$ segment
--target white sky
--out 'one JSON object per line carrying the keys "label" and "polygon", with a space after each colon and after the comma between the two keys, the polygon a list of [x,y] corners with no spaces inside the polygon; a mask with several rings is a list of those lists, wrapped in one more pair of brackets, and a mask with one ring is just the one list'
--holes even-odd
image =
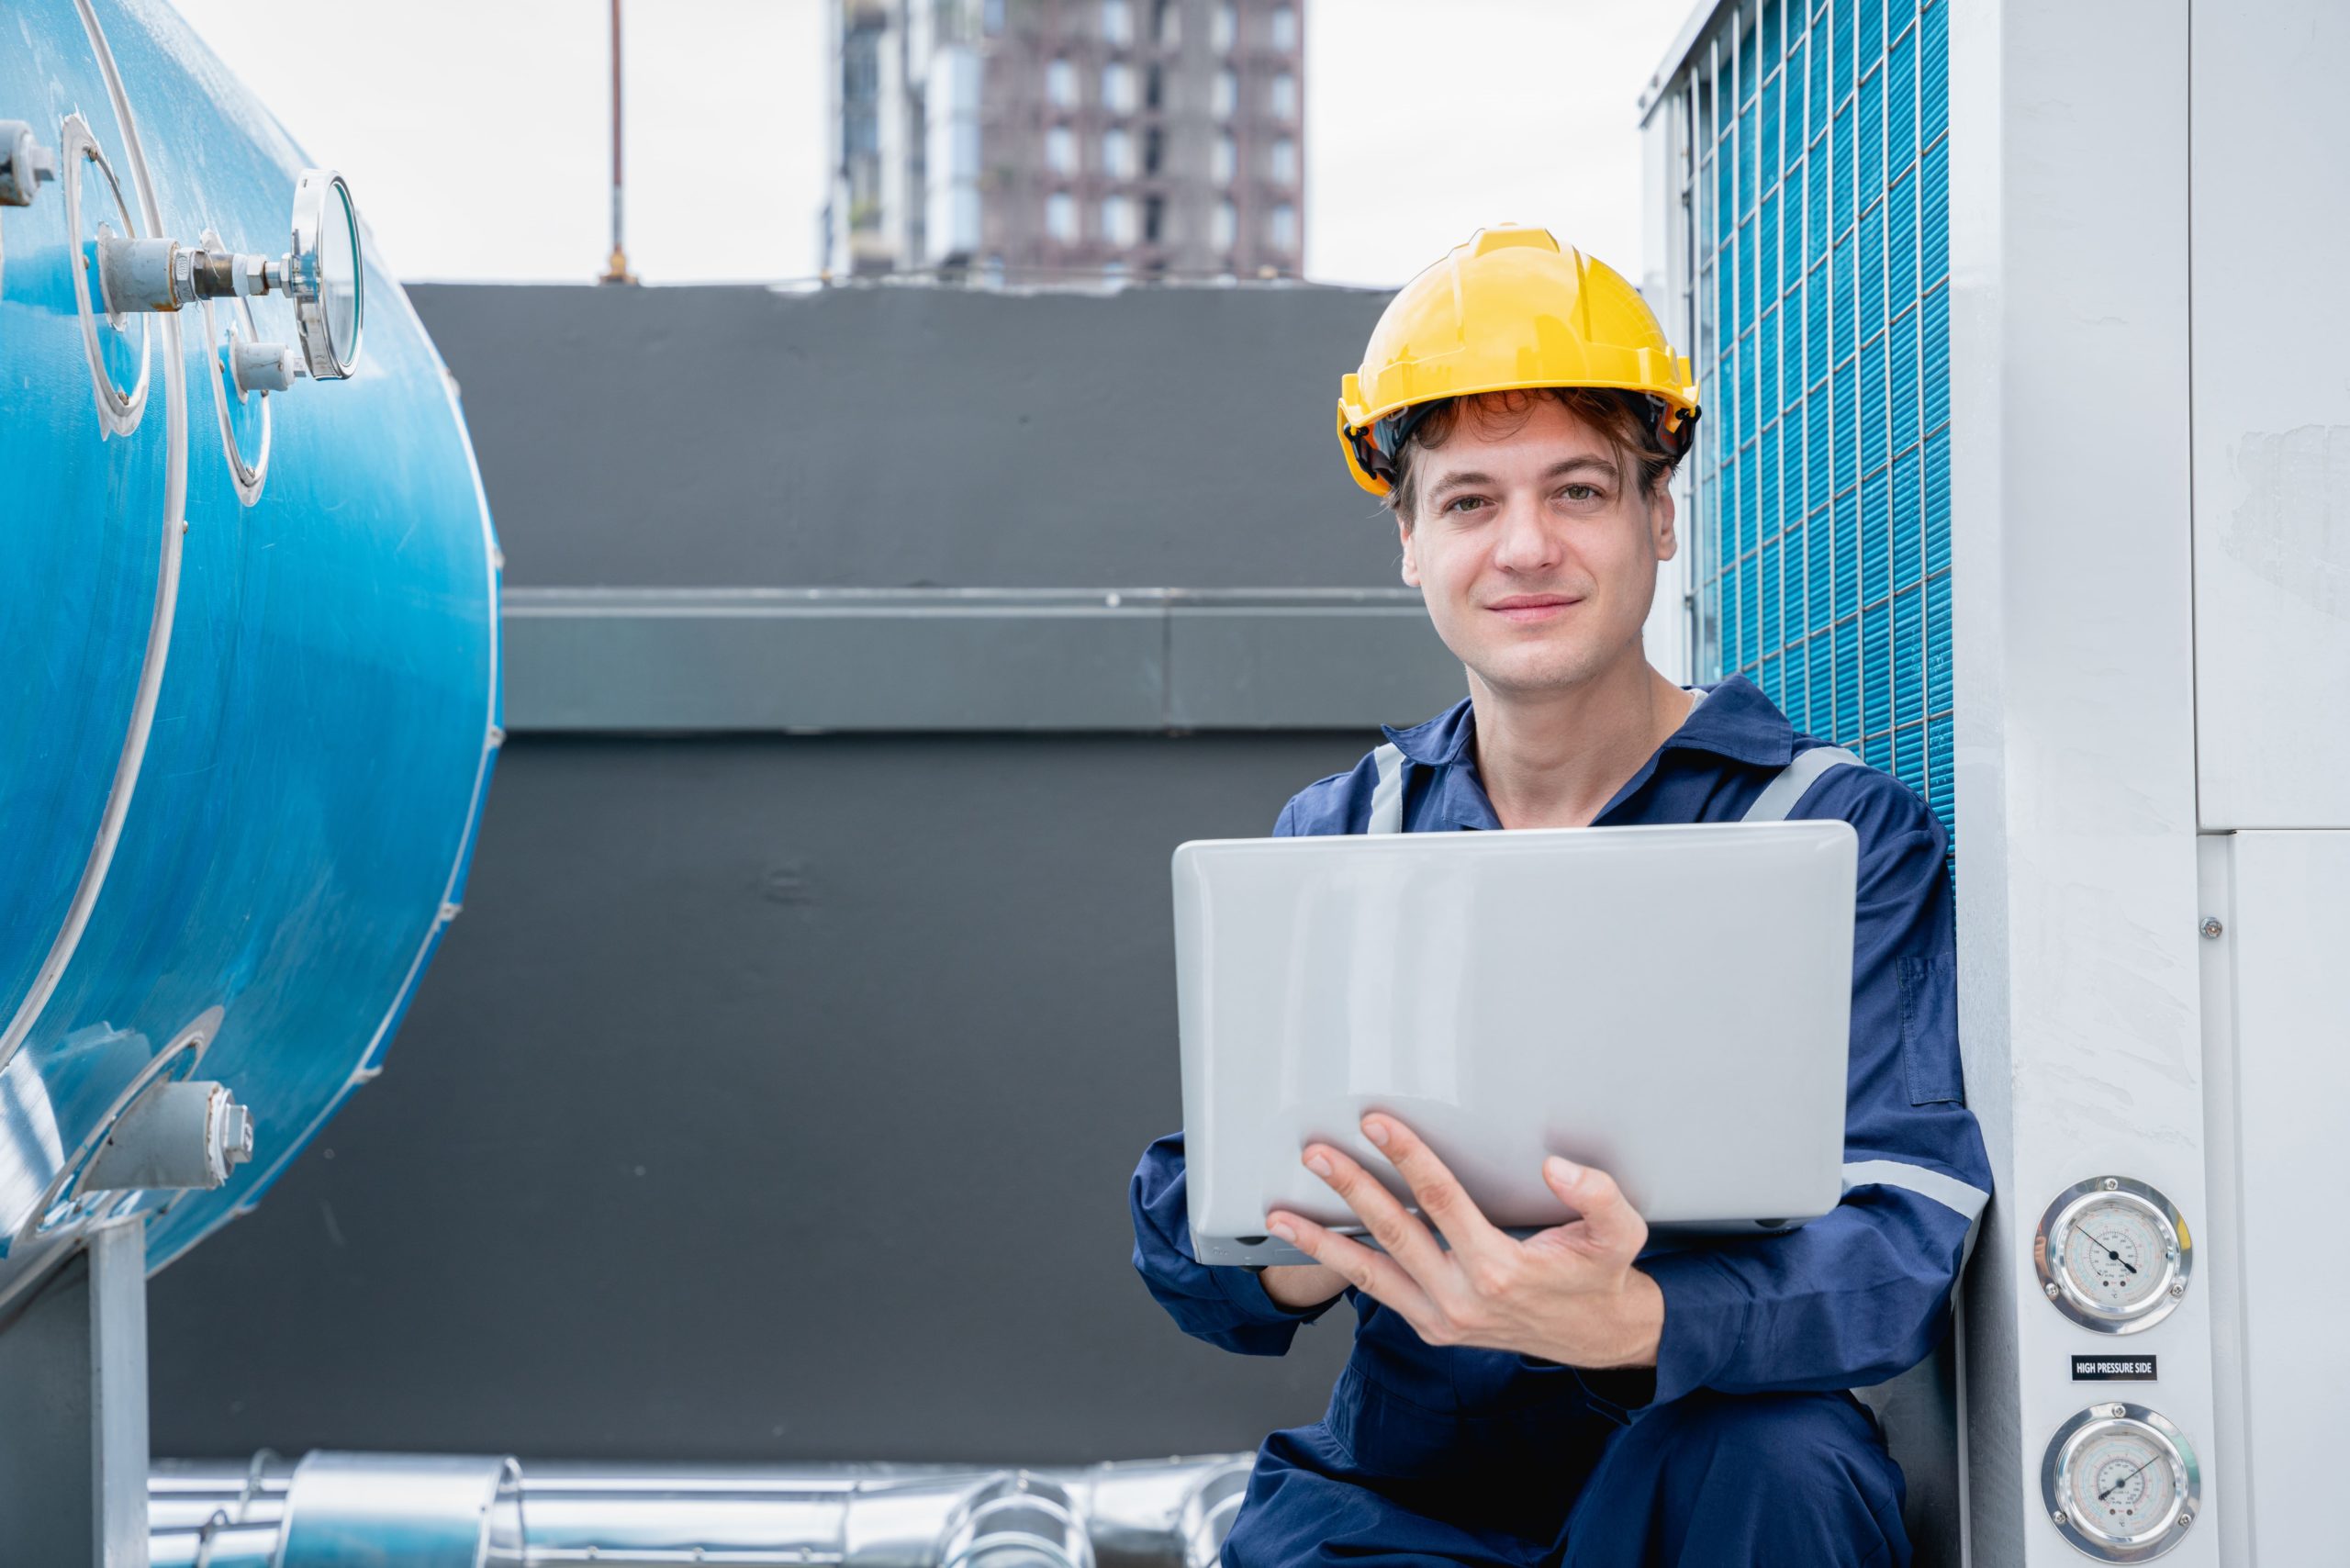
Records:
{"label": "white sky", "polygon": [[[1639,279],[1641,174],[1635,100],[1688,13],[1687,0],[1306,0],[1306,273],[1320,281],[1395,286],[1487,221],[1539,222]],[[394,272],[409,280],[586,281],[600,271],[609,245],[608,9],[603,0],[303,0],[297,14],[243,0],[175,0],[184,15],[318,161],[344,172]],[[808,278],[816,273],[826,145],[823,0],[625,0],[627,238],[632,267],[648,283]]]}

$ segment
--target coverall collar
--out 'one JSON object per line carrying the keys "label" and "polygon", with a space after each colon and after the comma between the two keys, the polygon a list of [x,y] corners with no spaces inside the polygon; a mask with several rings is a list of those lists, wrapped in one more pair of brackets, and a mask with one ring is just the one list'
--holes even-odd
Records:
{"label": "coverall collar", "polygon": [[[1706,689],[1709,695],[1658,750],[1690,749],[1708,752],[1753,767],[1782,767],[1793,757],[1795,734],[1789,721],[1762,692],[1743,676],[1734,675]],[[1468,759],[1474,731],[1473,701],[1465,698],[1440,715],[1409,729],[1382,726],[1384,736],[1410,761],[1427,767],[1446,767]]]}

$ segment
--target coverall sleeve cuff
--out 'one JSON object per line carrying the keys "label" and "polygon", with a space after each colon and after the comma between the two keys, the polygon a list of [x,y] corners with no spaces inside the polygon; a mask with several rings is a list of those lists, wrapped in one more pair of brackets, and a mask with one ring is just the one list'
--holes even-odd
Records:
{"label": "coverall sleeve cuff", "polygon": [[1714,1257],[1703,1250],[1665,1254],[1643,1260],[1639,1266],[1656,1282],[1664,1301],[1664,1316],[1654,1372],[1653,1405],[1668,1404],[1707,1384],[1736,1357],[1747,1335],[1750,1296],[1742,1282],[1722,1270]]}
{"label": "coverall sleeve cuff", "polygon": [[1246,1267],[1215,1265],[1206,1267],[1208,1274],[1224,1296],[1249,1323],[1312,1322],[1320,1316],[1337,1298],[1303,1309],[1290,1309],[1274,1301],[1265,1290],[1259,1275]]}

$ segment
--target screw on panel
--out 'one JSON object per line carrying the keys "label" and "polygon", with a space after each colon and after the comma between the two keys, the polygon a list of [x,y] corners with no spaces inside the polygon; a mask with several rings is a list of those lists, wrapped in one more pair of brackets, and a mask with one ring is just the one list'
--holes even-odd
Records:
{"label": "screw on panel", "polygon": [[461,911],[461,904],[453,902],[444,902],[441,907],[439,917],[442,923],[453,921]]}
{"label": "screw on panel", "polygon": [[2175,1298],[2183,1297],[2186,1288],[2186,1283],[2182,1281],[2174,1282],[2170,1285],[2168,1294]]}
{"label": "screw on panel", "polygon": [[2051,1299],[2056,1298],[2060,1293],[2058,1285],[2052,1282],[2044,1285],[2045,1294]]}
{"label": "screw on panel", "polygon": [[2060,1527],[2064,1526],[2069,1523],[2067,1516],[2063,1510],[2053,1510],[2051,1515],[2052,1522]]}
{"label": "screw on panel", "polygon": [[2103,1180],[2102,1186],[2104,1190],[2109,1192],[2117,1191],[2119,1186],[2118,1179],[2108,1177]]}
{"label": "screw on panel", "polygon": [[2224,928],[2221,921],[2214,917],[2207,917],[2200,925],[2200,933],[2207,939],[2216,939],[2222,935]]}
{"label": "screw on panel", "polygon": [[2181,1512],[2177,1521],[2178,1528],[2184,1529],[2188,1527],[2193,1521],[2193,1516],[2189,1513]]}

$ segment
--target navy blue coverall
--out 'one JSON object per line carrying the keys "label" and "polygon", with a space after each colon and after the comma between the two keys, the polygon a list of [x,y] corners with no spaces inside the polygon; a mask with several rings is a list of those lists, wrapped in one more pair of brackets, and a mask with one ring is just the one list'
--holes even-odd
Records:
{"label": "navy blue coverall", "polygon": [[[1797,801],[1792,816],[1851,822],[1860,841],[1843,1197],[1837,1209],[1790,1234],[1717,1242],[1653,1242],[1638,1265],[1660,1285],[1665,1314],[1654,1371],[1584,1372],[1508,1352],[1426,1346],[1402,1317],[1349,1288],[1357,1319],[1353,1350],[1322,1421],[1266,1439],[1225,1557],[1241,1568],[1307,1562],[1617,1565],[1908,1564],[1902,1479],[1868,1413],[1845,1390],[1887,1380],[1922,1360],[1945,1328],[1953,1288],[1991,1181],[1976,1123],[1964,1103],[1955,1016],[1953,925],[1944,829],[1910,788],[1875,768],[1831,767]],[[1716,686],[1599,814],[1595,825],[1737,821],[1796,752],[1814,747],[1754,685],[1735,677]],[[1151,1145],[1131,1183],[1136,1268],[1183,1331],[1241,1354],[1281,1355],[1326,1306],[1293,1312],[1275,1304],[1248,1270],[1199,1265],[1190,1249],[1181,1134]],[[1496,830],[1501,826],[1474,767],[1472,706],[1465,700],[1434,721],[1387,735],[1403,755],[1404,831]],[[1301,791],[1279,815],[1276,835],[1360,834],[1369,825],[1377,767],[1365,762]]]}

